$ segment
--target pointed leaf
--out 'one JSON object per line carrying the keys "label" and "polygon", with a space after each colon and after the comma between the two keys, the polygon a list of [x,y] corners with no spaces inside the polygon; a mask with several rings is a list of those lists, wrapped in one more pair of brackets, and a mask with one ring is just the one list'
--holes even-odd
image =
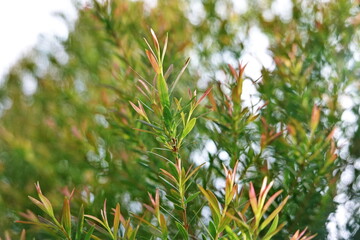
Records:
{"label": "pointed leaf", "polygon": [[79,211],[77,227],[76,229],[77,229],[76,231],[75,240],[81,240],[82,233],[83,229],[84,217],[84,209],[82,204]]}
{"label": "pointed leaf", "polygon": [[161,105],[164,107],[170,107],[170,102],[169,98],[168,87],[165,79],[163,75],[161,74],[159,74],[157,80],[157,87],[159,94]]}
{"label": "pointed leaf", "polygon": [[183,131],[181,138],[185,138],[191,131],[194,127],[196,123],[196,118],[192,118],[186,125]]}
{"label": "pointed leaf", "polygon": [[115,209],[115,211],[113,225],[113,234],[115,238],[118,236],[118,232],[120,221],[120,217],[121,215],[120,210],[120,206],[118,202]]}
{"label": "pointed leaf", "polygon": [[183,226],[183,225],[177,222],[176,221],[176,225],[182,236],[182,239],[186,240],[189,239],[188,233],[184,227]]}
{"label": "pointed leaf", "polygon": [[183,67],[179,73],[177,77],[172,85],[170,92],[171,93],[172,93],[174,89],[181,77],[188,65],[190,61],[190,58],[188,58],[185,63]]}
{"label": "pointed leaf", "polygon": [[285,205],[289,197],[288,195],[275,210],[270,214],[260,226],[260,230],[264,229],[275,217],[282,209]]}
{"label": "pointed leaf", "polygon": [[71,236],[71,219],[70,204],[70,200],[66,197],[65,196],[64,200],[61,219],[62,224],[64,227],[68,235]]}

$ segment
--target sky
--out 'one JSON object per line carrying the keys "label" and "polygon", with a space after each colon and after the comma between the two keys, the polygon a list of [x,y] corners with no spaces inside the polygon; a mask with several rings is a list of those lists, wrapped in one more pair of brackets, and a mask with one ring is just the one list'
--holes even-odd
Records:
{"label": "sky", "polygon": [[62,20],[55,16],[55,13],[60,12],[65,14],[72,21],[76,19],[76,11],[70,0],[7,0],[0,2],[0,79],[6,74],[11,66],[38,42],[39,37],[43,36],[49,38],[57,37],[66,38],[68,35],[68,29],[66,25]]}

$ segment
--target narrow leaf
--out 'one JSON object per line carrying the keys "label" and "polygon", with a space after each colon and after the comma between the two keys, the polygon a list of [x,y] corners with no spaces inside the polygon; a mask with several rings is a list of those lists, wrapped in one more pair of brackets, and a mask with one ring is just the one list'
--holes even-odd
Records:
{"label": "narrow leaf", "polygon": [[120,214],[121,216],[120,210],[120,206],[118,202],[115,209],[115,211],[113,225],[113,234],[115,238],[118,236],[118,232],[120,221]]}
{"label": "narrow leaf", "polygon": [[170,103],[168,89],[166,81],[163,75],[161,74],[159,74],[157,80],[157,88],[159,93],[160,101],[163,107],[170,107]]}
{"label": "narrow leaf", "polygon": [[183,131],[181,138],[185,138],[191,131],[194,127],[196,123],[196,118],[192,118],[186,125]]}
{"label": "narrow leaf", "polygon": [[275,210],[270,214],[260,226],[260,230],[264,229],[275,217],[282,209],[286,203],[289,197],[288,195]]}
{"label": "narrow leaf", "polygon": [[177,222],[176,221],[176,225],[182,236],[182,239],[186,240],[189,239],[188,233],[184,227],[183,226],[183,225]]}
{"label": "narrow leaf", "polygon": [[188,65],[190,61],[190,58],[188,58],[185,63],[183,67],[179,73],[173,84],[171,88],[170,93],[172,93],[180,78],[184,72]]}
{"label": "narrow leaf", "polygon": [[148,50],[145,50],[147,56],[153,68],[157,74],[160,74],[161,71],[159,66],[154,55]]}

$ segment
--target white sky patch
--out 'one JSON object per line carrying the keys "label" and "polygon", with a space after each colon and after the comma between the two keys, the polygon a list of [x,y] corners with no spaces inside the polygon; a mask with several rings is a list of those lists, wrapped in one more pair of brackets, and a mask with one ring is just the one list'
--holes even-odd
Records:
{"label": "white sky patch", "polygon": [[232,0],[233,5],[233,9],[236,13],[241,14],[245,13],[248,9],[248,1],[246,0]]}
{"label": "white sky patch", "polygon": [[54,13],[59,12],[63,13],[71,21],[75,21],[77,14],[71,0],[31,0],[13,0],[9,1],[2,1],[0,4],[0,50],[1,54],[0,61],[0,79],[8,72],[10,67],[25,53],[37,43],[39,34],[50,37],[56,36],[66,40],[69,31],[65,23],[58,17],[54,16]]}
{"label": "white sky patch", "polygon": [[192,1],[191,1],[187,10],[187,16],[190,22],[194,25],[199,25],[204,19],[206,15],[206,13],[203,5],[201,2],[201,0],[194,0]]}
{"label": "white sky patch", "polygon": [[22,89],[24,94],[27,95],[31,95],[35,93],[37,88],[37,81],[34,76],[30,73],[27,73],[23,75],[22,82]]}
{"label": "white sky patch", "polygon": [[275,0],[272,4],[271,9],[275,15],[279,16],[282,21],[286,22],[291,20],[292,16],[292,9],[293,5],[291,0]]}
{"label": "white sky patch", "polygon": [[269,54],[269,50],[270,43],[268,37],[257,27],[255,26],[250,29],[249,33],[249,37],[245,41],[245,50],[246,48],[245,54],[241,57],[240,61],[244,63],[244,64],[248,64],[245,70],[245,74],[253,79],[257,79],[261,76],[261,72],[262,66],[270,70],[274,69],[275,65],[273,59]]}

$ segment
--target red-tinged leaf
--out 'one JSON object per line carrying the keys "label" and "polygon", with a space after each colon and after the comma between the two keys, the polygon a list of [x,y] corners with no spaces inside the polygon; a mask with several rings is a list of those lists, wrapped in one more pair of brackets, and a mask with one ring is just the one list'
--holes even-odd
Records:
{"label": "red-tinged leaf", "polygon": [[335,126],[331,131],[326,138],[327,141],[330,141],[333,137],[335,133],[336,129]]}
{"label": "red-tinged leaf", "polygon": [[310,236],[307,236],[301,239],[302,240],[310,240],[316,237],[317,235],[318,234],[314,234]]}
{"label": "red-tinged leaf", "polygon": [[233,65],[228,64],[228,66],[230,70],[232,75],[233,75],[234,79],[238,79],[238,75],[236,71],[232,66]]}
{"label": "red-tinged leaf", "polygon": [[135,128],[132,129],[138,131],[151,134],[156,135],[155,133],[147,130]]}
{"label": "red-tinged leaf", "polygon": [[34,184],[36,185],[35,186],[38,194],[42,194],[41,188],[39,182],[38,182]]}
{"label": "red-tinged leaf", "polygon": [[171,64],[165,73],[164,76],[165,79],[169,79],[168,78],[172,72],[173,70],[173,64]]}
{"label": "red-tinged leaf", "polygon": [[243,222],[247,222],[247,218],[246,217],[242,212],[239,211],[235,212],[238,214],[240,218]]}
{"label": "red-tinged leaf", "polygon": [[160,49],[159,43],[156,35],[154,31],[152,30],[154,29],[150,29],[151,34],[153,41],[154,44],[157,51],[161,50]]}
{"label": "red-tinged leaf", "polygon": [[320,110],[318,106],[316,105],[315,104],[312,110],[311,120],[310,125],[312,131],[314,131],[317,127],[320,120]]}
{"label": "red-tinged leaf", "polygon": [[159,193],[159,189],[156,189],[155,198],[155,202],[156,202],[155,206],[155,210],[157,214],[160,212],[160,200]]}
{"label": "red-tinged leaf", "polygon": [[147,210],[153,214],[155,214],[155,209],[152,207],[146,204],[143,204],[143,205]]}
{"label": "red-tinged leaf", "polygon": [[129,102],[132,107],[138,114],[142,115],[141,110],[140,108],[135,105],[135,104],[130,101]]}
{"label": "red-tinged leaf", "polygon": [[202,164],[197,167],[189,174],[187,174],[187,176],[185,180],[186,183],[194,174],[196,174],[205,163]]}
{"label": "red-tinged leaf", "polygon": [[38,222],[24,221],[16,221],[14,222],[19,223],[33,225],[37,226],[47,229],[55,230],[55,231],[59,229],[56,226],[47,224],[45,223]]}
{"label": "red-tinged leaf", "polygon": [[143,80],[139,79],[138,80],[140,83],[144,88],[147,92],[149,94],[151,94],[151,92],[148,86],[147,85]]}
{"label": "red-tinged leaf", "polygon": [[156,203],[154,199],[150,193],[148,193],[148,195],[153,206],[157,205],[156,204]]}
{"label": "red-tinged leaf", "polygon": [[148,50],[144,50],[146,51],[146,56],[147,54],[148,59],[150,62],[153,68],[157,74],[160,74],[161,71],[159,66],[154,55]]}
{"label": "red-tinged leaf", "polygon": [[253,185],[251,181],[250,184],[249,195],[249,199],[252,209],[253,209],[253,213],[256,214],[258,211],[258,206],[257,202],[256,193]]}
{"label": "red-tinged leaf", "polygon": [[26,240],[26,232],[24,228],[21,233],[20,240]]}
{"label": "red-tinged leaf", "polygon": [[[146,39],[147,38],[143,38],[146,44],[153,55],[155,58],[157,62],[158,58],[157,60],[157,53],[156,55],[151,46]],[[144,79],[143,77],[142,79]]]}
{"label": "red-tinged leaf", "polygon": [[208,99],[209,99],[211,105],[211,109],[214,111],[217,111],[217,106],[216,101],[211,91],[208,95]]}
{"label": "red-tinged leaf", "polygon": [[33,222],[38,222],[38,218],[37,217],[32,211],[28,210],[27,209],[26,213],[19,213],[20,215],[21,216],[27,219],[28,220],[32,221]]}
{"label": "red-tinged leaf", "polygon": [[278,138],[283,134],[284,130],[281,131],[275,134],[270,137],[269,142],[271,142]]}
{"label": "red-tinged leaf", "polygon": [[307,227],[299,234],[299,238],[303,236],[306,232],[307,231]]}
{"label": "red-tinged leaf", "polygon": [[297,230],[290,240],[298,240],[299,232],[299,230]]}
{"label": "red-tinged leaf", "polygon": [[105,198],[103,206],[103,211],[102,209],[101,213],[104,223],[107,225],[105,226],[109,226],[107,216],[107,201]]}
{"label": "red-tinged leaf", "polygon": [[85,215],[83,216],[92,220],[93,220],[101,225],[105,228],[107,228],[107,227],[103,221],[102,221],[98,218],[94,216],[90,215]]}
{"label": "red-tinged leaf", "polygon": [[307,226],[300,234],[299,230],[297,230],[295,234],[294,234],[290,240],[310,240],[316,237],[317,234],[315,234],[311,236],[304,236],[307,230]]}
{"label": "red-tinged leaf", "polygon": [[283,190],[279,190],[279,191],[272,195],[268,200],[264,206],[262,210],[262,214],[264,214],[267,210],[269,207],[277,197],[278,196],[283,192]]}
{"label": "red-tinged leaf", "polygon": [[209,87],[199,99],[196,104],[196,106],[200,104],[211,91],[212,90],[212,86],[210,87]]}
{"label": "red-tinged leaf", "polygon": [[164,174],[166,176],[175,183],[177,184],[178,182],[176,178],[168,172],[166,170],[162,169],[159,170],[163,173],[161,174]]}
{"label": "red-tinged leaf", "polygon": [[71,236],[71,217],[70,206],[70,202],[69,198],[65,197],[64,199],[62,212],[61,221],[61,222],[65,229],[68,235]]}
{"label": "red-tinged leaf", "polygon": [[143,94],[143,95],[149,99],[151,98],[138,86],[135,87]]}
{"label": "red-tinged leaf", "polygon": [[116,205],[114,217],[113,228],[113,234],[115,238],[118,235],[118,231],[120,222],[120,217],[121,213],[120,212],[120,205],[119,203]]}

